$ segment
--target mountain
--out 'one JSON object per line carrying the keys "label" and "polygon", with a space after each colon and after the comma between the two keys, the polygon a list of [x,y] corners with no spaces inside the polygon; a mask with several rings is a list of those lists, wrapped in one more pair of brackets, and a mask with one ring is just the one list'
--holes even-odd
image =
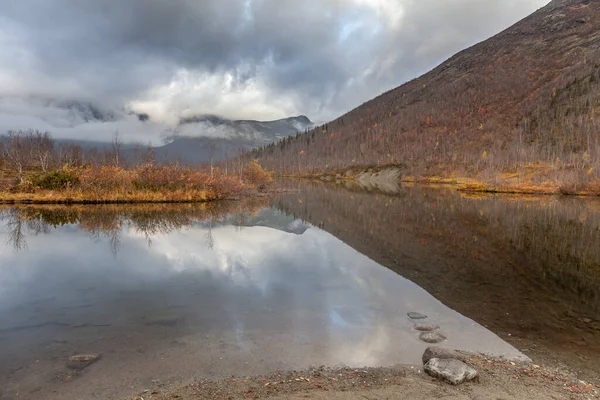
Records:
{"label": "mountain", "polygon": [[[145,113],[138,113],[123,107],[77,99],[17,98],[0,97],[0,137],[10,130],[37,129],[72,139],[57,139],[58,144],[81,146],[83,150],[95,150],[103,151],[111,147],[110,140],[113,132],[119,132],[123,141],[133,136],[143,143],[162,137],[166,144],[154,148],[158,161],[168,161],[177,160],[194,163],[236,156],[240,151],[267,145],[315,126],[307,117],[303,115],[271,121],[243,120],[232,120],[213,115],[200,115],[183,118],[174,126],[161,123]],[[136,150],[140,145],[124,143],[123,150]],[[107,143],[100,142],[103,138]]]}
{"label": "mountain", "polygon": [[190,131],[195,126],[201,130],[217,132],[223,137],[229,139],[241,139],[254,142],[258,145],[262,145],[266,143],[276,141],[313,127],[313,123],[304,115],[271,121],[241,120],[228,120],[212,114],[181,119],[179,125],[184,131]]}
{"label": "mountain", "polygon": [[[313,123],[305,116],[291,117],[273,121],[237,120],[230,120],[215,116],[201,116],[182,120],[176,130],[167,130],[170,134],[165,137],[166,144],[153,148],[156,160],[160,162],[180,161],[186,163],[198,163],[222,160],[226,158],[234,158],[241,152],[257,147],[264,146],[313,127]],[[88,123],[96,123],[107,122],[112,114],[108,113],[102,114],[96,106],[85,103],[70,103],[68,109],[78,116],[78,121],[88,117]],[[112,143],[88,140],[68,139],[56,139],[57,145],[74,146],[80,147],[86,152],[97,150],[101,152],[112,150]],[[138,159],[140,154],[140,144],[125,142],[121,147],[125,158]],[[150,124],[152,123],[145,114],[135,114],[139,121]]]}
{"label": "mountain", "polygon": [[91,102],[86,101],[64,100],[62,101],[51,102],[46,106],[66,110],[68,113],[68,119],[72,125],[93,122],[113,122],[119,119],[121,112],[117,110],[113,110],[109,108],[100,106]]}
{"label": "mountain", "polygon": [[472,177],[501,184],[515,184],[524,180],[533,185],[556,180],[585,183],[600,177],[600,119],[600,0],[553,0],[546,6],[499,34],[459,53],[424,75],[397,88],[385,93],[342,116],[295,139],[285,140],[255,154],[265,166],[283,173],[311,174],[324,173],[351,166],[401,165],[405,174],[417,177]]}
{"label": "mountain", "polygon": [[313,123],[304,115],[271,121],[241,120],[230,120],[212,115],[203,115],[181,119],[177,131],[178,133],[167,138],[169,142],[165,146],[155,148],[157,160],[162,161],[177,159],[186,162],[203,162],[211,159],[218,160],[235,157],[241,151],[270,144],[313,127]]}

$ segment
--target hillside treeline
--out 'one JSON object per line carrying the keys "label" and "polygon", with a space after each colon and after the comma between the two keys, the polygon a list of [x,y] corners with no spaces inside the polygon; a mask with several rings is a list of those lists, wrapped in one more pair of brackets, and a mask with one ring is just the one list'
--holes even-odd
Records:
{"label": "hillside treeline", "polygon": [[257,150],[254,154],[264,166],[282,174],[318,174],[355,165],[403,165],[407,174],[416,177],[437,176],[477,177],[489,181],[507,179],[532,179],[534,184],[547,180],[557,180],[582,185],[600,177],[600,123],[598,117],[600,108],[600,2],[556,1],[498,35],[458,54],[423,76],[376,98],[337,119],[315,129]]}

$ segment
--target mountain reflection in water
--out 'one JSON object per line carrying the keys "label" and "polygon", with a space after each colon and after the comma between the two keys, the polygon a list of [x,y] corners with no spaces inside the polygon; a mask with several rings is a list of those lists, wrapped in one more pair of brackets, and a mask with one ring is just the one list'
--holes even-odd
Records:
{"label": "mountain reflection in water", "polygon": [[517,347],[540,359],[567,364],[593,379],[600,380],[600,291],[600,199],[562,196],[541,196],[491,195],[458,192],[453,186],[406,185],[393,194],[364,190],[350,183],[336,185],[317,182],[289,180],[284,185],[299,192],[281,196],[274,206],[324,229],[367,256],[416,283],[445,304],[487,327]]}

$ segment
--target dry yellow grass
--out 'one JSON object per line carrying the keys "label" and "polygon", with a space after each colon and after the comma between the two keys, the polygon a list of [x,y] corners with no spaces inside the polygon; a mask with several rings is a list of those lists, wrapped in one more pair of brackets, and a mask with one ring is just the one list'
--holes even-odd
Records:
{"label": "dry yellow grass", "polygon": [[0,203],[40,203],[51,204],[66,203],[70,204],[109,203],[164,203],[203,202],[217,200],[221,198],[219,195],[212,191],[202,190],[184,190],[162,191],[141,191],[124,192],[119,190],[98,192],[76,190],[64,191],[39,190],[33,193],[18,193],[0,192]]}
{"label": "dry yellow grass", "polygon": [[272,176],[254,160],[246,164],[242,177],[224,174],[217,169],[211,173],[177,165],[159,165],[147,164],[134,169],[128,169],[112,166],[89,166],[77,168],[66,167],[44,173],[37,171],[29,171],[21,182],[0,186],[0,203],[41,203],[45,204],[62,203],[72,204],[137,203],[181,203],[204,202],[252,195],[265,188],[272,180]]}

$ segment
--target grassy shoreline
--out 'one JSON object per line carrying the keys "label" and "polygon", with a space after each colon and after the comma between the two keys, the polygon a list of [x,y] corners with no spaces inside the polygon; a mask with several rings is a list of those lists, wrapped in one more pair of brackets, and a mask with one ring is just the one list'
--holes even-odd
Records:
{"label": "grassy shoreline", "polygon": [[38,190],[32,193],[20,193],[0,192],[0,204],[106,204],[149,203],[199,203],[208,202],[230,198],[230,196],[222,195],[209,190],[185,190],[163,191],[136,191],[126,192],[116,191],[90,192],[67,190],[63,191],[57,190]]}
{"label": "grassy shoreline", "polygon": [[554,179],[548,176],[544,176],[536,171],[525,176],[519,176],[515,174],[508,176],[500,176],[499,183],[486,183],[485,179],[473,177],[458,177],[454,176],[448,177],[434,175],[417,177],[403,174],[405,167],[401,165],[387,165],[383,166],[355,166],[343,169],[311,174],[286,175],[282,177],[312,179],[327,181],[343,181],[355,183],[367,174],[372,175],[366,179],[377,179],[372,176],[392,170],[399,170],[398,182],[403,183],[449,185],[455,186],[458,191],[464,192],[498,194],[554,195],[582,196],[595,197],[600,196],[600,180],[592,180],[584,184],[566,180]]}
{"label": "grassy shoreline", "polygon": [[211,171],[205,171],[177,165],[164,165],[146,164],[130,170],[116,166],[88,166],[75,168],[65,167],[44,172],[38,171],[29,171],[18,176],[13,170],[13,177],[6,179],[4,185],[0,185],[0,204],[92,204],[147,203],[198,203],[254,196],[267,189],[272,180],[272,175],[263,169],[255,160],[246,164],[240,173],[234,175],[223,173],[216,168]]}

